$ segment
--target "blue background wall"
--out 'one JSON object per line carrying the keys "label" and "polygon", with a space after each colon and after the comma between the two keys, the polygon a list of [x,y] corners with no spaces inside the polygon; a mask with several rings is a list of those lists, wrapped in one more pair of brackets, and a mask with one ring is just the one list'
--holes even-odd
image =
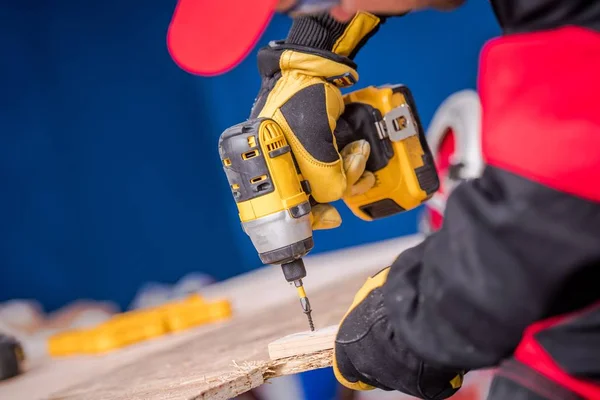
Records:
{"label": "blue background wall", "polygon": [[[0,199],[0,301],[16,297],[37,298],[50,310],[77,298],[111,299],[126,307],[142,281],[174,282],[189,271],[205,271],[220,280],[261,265],[247,237],[241,231],[216,151],[217,138],[223,129],[246,118],[259,85],[254,52],[242,65],[224,76],[208,79],[191,76],[178,69],[167,53],[165,42],[166,31],[175,2],[151,0],[28,1],[6,0],[0,2]],[[412,87],[423,121],[428,122],[441,101],[454,91],[475,86],[477,56],[482,43],[499,32],[487,2],[473,0],[453,14],[424,12],[389,21],[357,57],[361,79],[358,86],[402,82]],[[415,232],[416,212],[374,223],[359,222],[342,206],[343,226],[334,231],[316,233],[315,253]],[[278,15],[273,21],[261,42],[285,36],[291,21]]]}

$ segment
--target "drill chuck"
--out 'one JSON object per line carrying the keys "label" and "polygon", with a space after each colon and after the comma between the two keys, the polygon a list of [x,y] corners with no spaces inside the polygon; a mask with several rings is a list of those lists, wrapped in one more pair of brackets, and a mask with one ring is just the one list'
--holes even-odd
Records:
{"label": "drill chuck", "polygon": [[281,264],[282,269],[285,279],[289,282],[293,282],[301,279],[306,276],[306,269],[303,260],[300,258],[287,263]]}

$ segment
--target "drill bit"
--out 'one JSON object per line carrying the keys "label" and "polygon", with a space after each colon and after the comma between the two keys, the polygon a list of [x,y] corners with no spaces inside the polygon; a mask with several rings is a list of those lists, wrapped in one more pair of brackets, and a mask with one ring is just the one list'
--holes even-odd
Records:
{"label": "drill bit", "polygon": [[314,331],[314,325],[311,314],[312,310],[304,289],[302,280],[297,278],[294,283],[298,293],[303,311],[307,316],[308,321],[309,325],[311,331]]}

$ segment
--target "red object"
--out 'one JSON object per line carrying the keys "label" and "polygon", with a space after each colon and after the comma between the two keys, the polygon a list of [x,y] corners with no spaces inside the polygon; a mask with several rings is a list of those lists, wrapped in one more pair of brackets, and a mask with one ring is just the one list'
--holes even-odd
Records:
{"label": "red object", "polygon": [[444,176],[448,174],[452,165],[451,160],[454,154],[456,145],[455,144],[454,132],[450,127],[444,134],[444,136],[439,147],[438,153],[436,156],[436,165],[439,173]]}
{"label": "red object", "polygon": [[539,33],[510,35],[492,41],[483,49],[479,87],[483,110],[483,131],[482,144],[484,158],[488,164],[504,169],[555,189],[594,201],[600,201],[600,115],[598,108],[598,95],[600,91],[600,34],[583,28],[568,27]]}
{"label": "red object", "polygon": [[174,61],[184,70],[193,74],[205,76],[212,76],[226,72],[239,64],[255,45],[270,21],[274,13],[278,0],[250,0],[233,2],[222,0],[179,0],[169,27],[167,38],[167,43],[170,54]]}
{"label": "red object", "polygon": [[[556,382],[582,397],[586,399],[596,400],[600,399],[600,385],[570,376],[560,367],[537,341],[534,336],[539,332],[561,323],[571,318],[577,317],[581,313],[587,311],[585,310],[579,312],[551,318],[530,325],[525,331],[522,339],[514,354],[515,358],[550,379]],[[588,309],[597,308],[600,304],[595,304]]]}
{"label": "red object", "polygon": [[429,228],[433,231],[437,231],[440,230],[443,224],[444,217],[442,212],[441,214],[439,211],[432,208],[427,208]]}
{"label": "red object", "polygon": [[[436,195],[444,198],[444,204],[452,189],[444,186],[448,179],[452,167],[451,160],[455,151],[455,139],[454,132],[449,128],[444,134],[444,136],[438,149],[438,154],[435,155],[436,161],[436,167],[440,181],[440,187]],[[430,228],[434,231],[441,229],[444,217],[437,209],[428,208]]]}

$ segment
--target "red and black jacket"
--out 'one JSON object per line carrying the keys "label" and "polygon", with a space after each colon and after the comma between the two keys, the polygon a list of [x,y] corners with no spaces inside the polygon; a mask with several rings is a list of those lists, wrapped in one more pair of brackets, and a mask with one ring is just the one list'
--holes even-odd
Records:
{"label": "red and black jacket", "polygon": [[600,1],[572,0],[497,0],[491,2],[506,35],[488,43],[482,51],[479,84],[483,112],[482,143],[486,168],[481,178],[461,184],[448,199],[443,227],[418,246],[402,254],[395,262],[384,289],[387,311],[397,334],[417,353],[430,362],[453,367],[472,369],[501,365],[490,398],[569,400],[574,399],[600,399],[600,13]]}
{"label": "red and black jacket", "polygon": [[[600,0],[491,0],[505,35],[486,44],[481,56],[479,87],[483,110],[482,143],[486,167],[481,178],[462,183],[448,198],[442,229],[430,235],[420,245],[401,254],[395,262],[384,287],[385,310],[398,340],[431,364],[467,370],[501,365],[490,396],[496,399],[600,399]],[[297,19],[287,42],[326,49],[344,27],[328,17]]]}

